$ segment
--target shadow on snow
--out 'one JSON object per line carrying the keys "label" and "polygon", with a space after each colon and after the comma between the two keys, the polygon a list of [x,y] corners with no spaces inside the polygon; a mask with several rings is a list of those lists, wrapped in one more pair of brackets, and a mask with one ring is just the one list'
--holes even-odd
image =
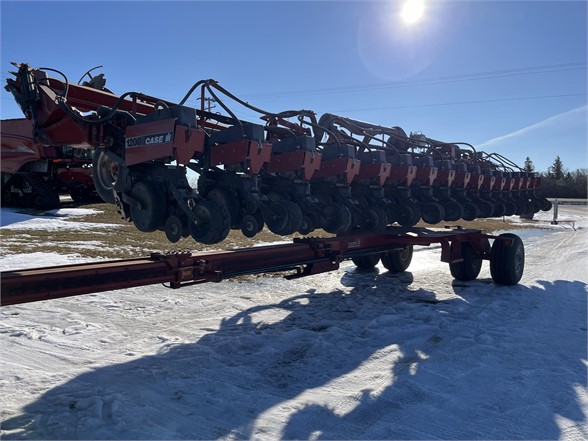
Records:
{"label": "shadow on snow", "polygon": [[[353,287],[349,294],[338,290],[321,294],[312,290],[279,303],[253,307],[222,321],[222,325],[194,343],[171,346],[166,352],[121,364],[98,368],[51,390],[24,409],[24,414],[1,423],[9,438],[41,438],[208,439],[228,436],[236,438],[263,437],[264,431],[272,425],[271,411],[288,416],[285,421],[274,419],[273,424],[283,424],[281,438],[368,439],[556,439],[561,435],[557,422],[561,416],[579,425],[586,422],[574,388],[585,385],[586,333],[585,324],[586,284],[577,281],[540,282],[540,286],[499,288],[486,280],[454,284],[455,297],[440,301],[432,291],[406,289],[412,282],[412,273],[398,274],[350,271],[341,279],[344,285]],[[329,408],[322,399],[333,391],[322,387],[352,373],[361,386],[361,374],[367,374],[365,389],[339,391],[347,407],[354,396],[356,403],[342,412],[331,395]],[[381,378],[380,386],[369,384],[375,373],[360,369],[374,354],[387,348],[398,355],[376,374]],[[278,322],[266,323],[258,315],[272,311],[280,313]],[[573,320],[562,322],[561,310],[572,313]],[[307,391],[309,400],[290,402]],[[565,341],[555,341],[553,330]]]}

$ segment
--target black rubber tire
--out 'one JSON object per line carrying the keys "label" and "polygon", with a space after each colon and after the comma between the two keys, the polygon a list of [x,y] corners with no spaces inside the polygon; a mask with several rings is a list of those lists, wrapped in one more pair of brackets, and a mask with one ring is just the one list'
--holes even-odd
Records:
{"label": "black rubber tire", "polygon": [[224,207],[227,211],[230,217],[231,228],[232,227],[236,228],[240,226],[240,205],[238,200],[237,195],[230,191],[220,187],[216,187],[210,190],[206,196],[206,200],[211,200],[220,205]]}
{"label": "black rubber tire", "polygon": [[335,234],[346,232],[350,230],[352,223],[352,215],[350,210],[344,205],[340,203],[328,204],[324,209],[324,215],[326,218],[326,222],[322,229],[330,233]]}
{"label": "black rubber tire", "polygon": [[448,200],[443,203],[445,214],[443,220],[451,222],[456,221],[462,218],[464,214],[464,207],[458,202],[454,200]]}
{"label": "black rubber tire", "polygon": [[249,214],[242,217],[241,224],[241,230],[244,236],[251,238],[255,236],[259,231],[259,227],[257,218],[253,215]]}
{"label": "black rubber tire", "polygon": [[478,207],[474,203],[470,202],[464,202],[462,205],[464,210],[463,214],[462,219],[467,221],[471,221],[479,217],[480,213],[480,211]]}
{"label": "black rubber tire", "polygon": [[550,211],[553,206],[553,204],[545,198],[542,198],[540,199],[541,203],[541,211]]}
{"label": "black rubber tire", "polygon": [[187,238],[191,236],[191,231],[189,218],[188,218],[187,214],[183,213],[179,216],[182,224],[182,233],[181,233],[183,238]]}
{"label": "black rubber tire", "polygon": [[403,248],[393,250],[381,256],[381,260],[383,265],[389,272],[393,273],[397,273],[405,271],[409,267],[412,260],[413,254],[413,245],[408,245]]}
{"label": "black rubber tire", "polygon": [[492,204],[492,213],[491,217],[500,217],[504,216],[506,209],[503,203],[499,201],[493,201]]}
{"label": "black rubber tire", "polygon": [[404,227],[411,227],[415,225],[420,221],[421,215],[421,211],[419,207],[414,203],[410,201],[406,201],[401,204],[399,210],[397,223]]}
{"label": "black rubber tire", "polygon": [[360,269],[373,269],[379,263],[380,259],[380,254],[371,254],[369,255],[358,256],[352,258],[353,263]]}
{"label": "black rubber tire", "polygon": [[111,204],[115,204],[115,200],[113,192],[113,183],[116,179],[112,174],[111,168],[112,160],[108,157],[103,149],[96,149],[93,156],[92,173],[93,180],[96,191],[103,201]]}
{"label": "black rubber tire", "polygon": [[463,261],[449,264],[451,275],[456,279],[462,281],[468,281],[476,279],[480,272],[482,264],[482,258],[476,254],[475,250],[469,242],[465,242],[453,241],[451,247],[457,246],[461,246],[461,254]]}
{"label": "black rubber tire", "polygon": [[529,214],[534,213],[534,208],[533,203],[529,200],[528,199],[525,203],[525,209],[523,214]]}
{"label": "black rubber tire", "polygon": [[533,213],[537,213],[540,211],[541,211],[542,204],[540,200],[536,198],[532,198],[531,202],[533,206]]}
{"label": "black rubber tire", "polygon": [[503,202],[505,206],[505,211],[504,215],[507,216],[511,216],[515,214],[516,209],[516,205],[513,201],[509,200],[507,200]]}
{"label": "black rubber tire", "polygon": [[380,233],[384,231],[388,224],[388,218],[386,214],[385,210],[379,207],[372,207],[365,209],[366,218],[365,221],[362,225],[362,230],[376,233]]}
{"label": "black rubber tire", "polygon": [[314,224],[311,217],[307,215],[303,215],[302,217],[301,224],[298,230],[299,234],[305,235],[310,234],[313,230],[314,232]]}
{"label": "black rubber tire", "polygon": [[130,213],[133,223],[138,230],[144,232],[153,232],[160,228],[164,222],[166,214],[166,210],[165,197],[162,191],[153,183],[146,181],[137,181],[130,192],[130,196],[138,201],[142,207],[130,206]]}
{"label": "black rubber tire", "polygon": [[263,215],[261,210],[259,209],[257,209],[253,214],[253,215],[257,221],[258,228],[257,230],[258,234],[264,228],[265,224]]}
{"label": "black rubber tire", "polygon": [[288,225],[288,206],[282,202],[284,201],[277,201],[272,203],[268,209],[264,211],[264,220],[269,230],[275,234],[284,235],[287,229]]}
{"label": "black rubber tire", "polygon": [[32,192],[31,198],[32,208],[42,210],[48,210],[58,208],[60,204],[59,195],[53,185],[40,174],[38,173],[27,173],[22,176],[30,185]]}
{"label": "black rubber tire", "polygon": [[265,219],[265,222],[270,230],[275,234],[282,235],[290,235],[297,231],[302,220],[302,214],[298,205],[293,202],[286,200],[277,200],[276,202],[272,203]]}
{"label": "black rubber tire", "polygon": [[541,210],[544,211],[550,211],[552,208],[552,202],[546,199],[547,198],[542,198],[540,199],[541,203]]}
{"label": "black rubber tire", "polygon": [[205,200],[198,203],[194,208],[194,212],[200,220],[199,224],[191,223],[190,228],[192,237],[195,241],[206,244],[214,244],[223,241],[228,235],[230,228],[230,217],[225,208],[210,200]]}
{"label": "black rubber tire", "polygon": [[70,196],[74,203],[82,203],[86,200],[85,193],[84,189],[81,187],[75,187],[70,190]]}
{"label": "black rubber tire", "polygon": [[524,270],[525,256],[524,245],[521,239],[517,235],[510,233],[504,233],[498,237],[505,237],[513,239],[512,246],[507,246],[505,241],[499,239],[495,239],[491,249],[490,262],[490,268],[491,276],[495,283],[509,286],[516,285],[522,277]]}
{"label": "black rubber tire", "polygon": [[421,209],[421,217],[424,222],[430,224],[436,224],[440,222],[444,219],[445,215],[445,211],[443,207],[440,203],[436,202],[427,202],[422,204]]}
{"label": "black rubber tire", "polygon": [[492,216],[493,209],[493,205],[488,201],[484,200],[478,200],[474,202],[478,208],[480,213],[479,216],[481,218],[488,218]]}
{"label": "black rubber tire", "polygon": [[183,228],[181,220],[177,216],[171,215],[166,221],[164,227],[164,231],[167,239],[172,243],[176,243],[182,238]]}
{"label": "black rubber tire", "polygon": [[[388,203],[390,204],[385,204],[383,208],[384,208],[388,221],[389,225],[399,221],[399,208],[394,204]],[[419,218],[420,220],[420,215]]]}
{"label": "black rubber tire", "polygon": [[514,201],[516,206],[515,215],[519,215],[524,214],[525,210],[525,203],[523,199],[522,198],[518,198],[518,199]]}
{"label": "black rubber tire", "polygon": [[285,234],[290,235],[298,231],[302,223],[302,219],[303,217],[302,212],[299,206],[294,202],[286,200],[285,202],[288,207],[288,222],[287,229]]}

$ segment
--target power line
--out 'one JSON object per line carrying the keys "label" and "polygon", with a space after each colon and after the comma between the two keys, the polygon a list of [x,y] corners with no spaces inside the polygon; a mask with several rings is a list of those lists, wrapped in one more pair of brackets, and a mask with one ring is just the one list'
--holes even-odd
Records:
{"label": "power line", "polygon": [[327,88],[263,93],[242,95],[242,97],[259,99],[268,98],[299,96],[319,95],[360,91],[368,91],[404,87],[428,85],[467,81],[479,80],[526,75],[550,73],[577,70],[586,70],[587,62],[573,62],[571,63],[566,63],[518,68],[505,69],[490,71],[429,78],[422,79],[361,85],[356,85]]}
{"label": "power line", "polygon": [[587,93],[577,93],[573,94],[568,94],[548,95],[538,96],[516,97],[496,99],[473,100],[469,101],[461,101],[441,103],[420,104],[399,106],[383,107],[372,108],[350,109],[336,110],[332,112],[358,112],[363,111],[386,110],[427,107],[446,106],[455,105],[488,103],[493,102],[516,101],[525,100],[544,99],[555,98],[570,97],[587,96]]}

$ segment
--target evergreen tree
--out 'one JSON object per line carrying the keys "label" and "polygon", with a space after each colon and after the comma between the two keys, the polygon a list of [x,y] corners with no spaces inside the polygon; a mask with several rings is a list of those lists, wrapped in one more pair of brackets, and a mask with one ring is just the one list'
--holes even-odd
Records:
{"label": "evergreen tree", "polygon": [[535,168],[533,163],[530,157],[527,156],[524,163],[524,171],[529,173],[534,172]]}
{"label": "evergreen tree", "polygon": [[548,175],[552,178],[558,181],[564,178],[564,171],[563,164],[559,156],[559,154],[554,161],[554,163],[549,167],[548,171]]}

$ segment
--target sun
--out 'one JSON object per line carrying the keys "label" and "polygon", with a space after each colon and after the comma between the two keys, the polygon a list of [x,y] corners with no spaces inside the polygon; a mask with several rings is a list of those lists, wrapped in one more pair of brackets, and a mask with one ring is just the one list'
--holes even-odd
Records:
{"label": "sun", "polygon": [[418,22],[422,16],[424,11],[424,0],[406,0],[402,9],[402,13],[401,14],[404,21],[408,24],[412,24]]}

